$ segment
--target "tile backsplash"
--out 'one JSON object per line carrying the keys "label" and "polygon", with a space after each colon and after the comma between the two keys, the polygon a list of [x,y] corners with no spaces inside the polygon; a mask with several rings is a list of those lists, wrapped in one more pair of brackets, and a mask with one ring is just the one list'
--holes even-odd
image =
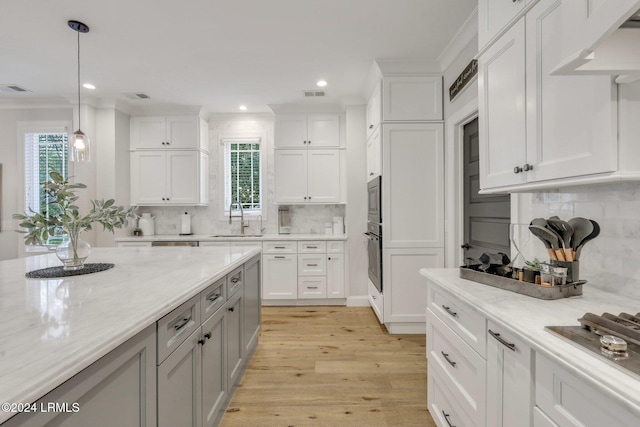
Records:
{"label": "tile backsplash", "polygon": [[[589,281],[588,286],[596,286],[609,289],[614,292],[640,298],[640,182],[622,182],[613,184],[596,185],[563,189],[557,192],[531,194],[531,211],[529,216],[523,211],[520,218],[548,217],[556,215],[565,220],[575,217],[583,217],[597,221],[601,228],[601,234],[594,240],[586,244],[582,250],[580,262],[580,277]],[[539,246],[543,250],[542,242]]]}

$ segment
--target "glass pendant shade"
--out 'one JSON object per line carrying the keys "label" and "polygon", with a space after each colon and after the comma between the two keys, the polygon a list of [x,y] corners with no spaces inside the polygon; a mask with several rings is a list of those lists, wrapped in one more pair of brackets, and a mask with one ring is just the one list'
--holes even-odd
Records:
{"label": "glass pendant shade", "polygon": [[91,146],[89,137],[83,133],[79,128],[72,136],[71,140],[69,142],[69,157],[70,161],[75,162],[90,162],[91,158]]}

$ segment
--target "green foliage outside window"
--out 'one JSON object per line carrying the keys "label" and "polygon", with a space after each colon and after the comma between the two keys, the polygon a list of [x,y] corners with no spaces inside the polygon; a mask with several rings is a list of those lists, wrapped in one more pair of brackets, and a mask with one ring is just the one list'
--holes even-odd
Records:
{"label": "green foliage outside window", "polygon": [[230,155],[230,194],[232,202],[241,202],[243,210],[261,209],[260,196],[260,145],[248,143],[229,143]]}

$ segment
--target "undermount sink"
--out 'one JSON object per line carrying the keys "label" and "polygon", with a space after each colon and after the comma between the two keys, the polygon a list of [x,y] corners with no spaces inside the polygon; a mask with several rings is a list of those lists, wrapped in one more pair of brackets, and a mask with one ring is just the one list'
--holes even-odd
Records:
{"label": "undermount sink", "polygon": [[209,237],[218,238],[227,238],[246,237],[260,237],[264,236],[261,234],[248,234],[244,235],[234,234],[221,234],[217,235],[213,235]]}

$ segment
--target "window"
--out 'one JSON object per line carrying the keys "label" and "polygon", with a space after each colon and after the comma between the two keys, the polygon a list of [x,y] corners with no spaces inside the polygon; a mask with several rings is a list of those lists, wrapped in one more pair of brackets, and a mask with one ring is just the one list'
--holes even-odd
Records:
{"label": "window", "polygon": [[[224,151],[225,178],[224,199],[224,210],[228,214],[231,203],[240,202],[245,215],[262,215],[262,202],[261,155],[260,138],[233,138],[231,139],[223,139]],[[238,208],[234,204],[234,209]]]}
{"label": "window", "polygon": [[[67,136],[66,132],[24,132],[24,173],[25,192],[24,205],[25,213],[38,212],[47,217],[53,213],[55,206],[50,205],[40,183],[50,180],[50,172],[54,171],[60,173],[64,178],[68,178],[68,151]],[[49,239],[45,244],[56,245],[62,241],[62,233],[58,233]]]}

